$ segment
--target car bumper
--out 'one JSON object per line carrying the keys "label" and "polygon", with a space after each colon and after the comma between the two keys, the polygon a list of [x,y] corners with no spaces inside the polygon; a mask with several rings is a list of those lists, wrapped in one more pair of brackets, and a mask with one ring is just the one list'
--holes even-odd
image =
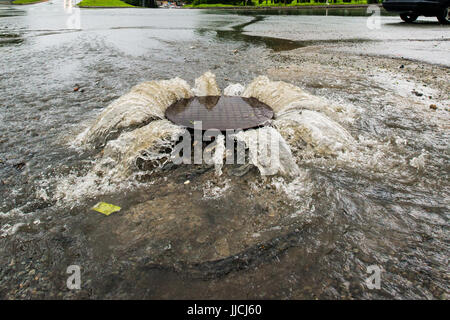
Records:
{"label": "car bumper", "polygon": [[384,9],[391,12],[404,13],[413,13],[428,14],[432,15],[442,9],[443,4],[439,2],[428,1],[418,2],[408,2],[398,1],[392,0],[394,1],[384,1],[382,4]]}

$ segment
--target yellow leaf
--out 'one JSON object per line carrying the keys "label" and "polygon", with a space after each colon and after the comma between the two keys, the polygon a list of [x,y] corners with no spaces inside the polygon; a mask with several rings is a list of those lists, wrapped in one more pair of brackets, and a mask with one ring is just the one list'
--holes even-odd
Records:
{"label": "yellow leaf", "polygon": [[120,211],[121,207],[117,206],[108,203],[102,202],[98,202],[93,208],[92,206],[92,210],[94,210],[103,214],[107,216],[114,212]]}

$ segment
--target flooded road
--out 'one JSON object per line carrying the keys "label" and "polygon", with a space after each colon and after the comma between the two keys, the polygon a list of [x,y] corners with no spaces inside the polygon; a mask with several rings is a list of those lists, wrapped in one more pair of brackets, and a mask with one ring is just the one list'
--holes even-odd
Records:
{"label": "flooded road", "polygon": [[[364,10],[332,11],[311,11],[297,16],[242,11],[130,9],[78,10],[59,0],[30,6],[0,6],[0,298],[205,298],[358,299],[379,298],[448,299],[449,155],[450,29],[424,17],[417,24],[406,25],[396,16],[381,15],[381,29],[368,30]],[[107,162],[109,154],[129,155],[127,146],[139,140],[145,129],[102,136],[114,144],[91,143],[80,146],[77,139],[94,127],[106,107],[144,81],[179,78],[155,93],[158,101],[166,99],[165,92],[195,85],[194,80],[210,69],[221,90],[233,83],[241,83],[246,91],[274,108],[295,95],[288,83],[310,91],[312,104],[284,118],[280,110],[272,125],[289,146],[298,170],[294,176],[261,176],[261,168],[225,166],[220,176],[208,165],[166,166],[159,170],[148,170],[145,164],[129,169],[126,164]],[[79,265],[82,270],[82,290],[68,290],[66,284],[68,265]],[[374,265],[381,267],[381,288],[371,290],[366,287],[367,267]],[[100,200],[123,207],[120,212],[107,217],[89,209]],[[176,130],[164,120],[144,120],[158,132]],[[285,84],[257,78],[262,75]]]}

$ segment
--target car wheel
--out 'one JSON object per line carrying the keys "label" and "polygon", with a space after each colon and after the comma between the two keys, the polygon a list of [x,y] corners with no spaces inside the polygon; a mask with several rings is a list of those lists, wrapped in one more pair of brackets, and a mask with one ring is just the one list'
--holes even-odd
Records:
{"label": "car wheel", "polygon": [[418,17],[418,15],[414,14],[400,14],[400,18],[404,21],[408,23],[411,23],[415,21]]}
{"label": "car wheel", "polygon": [[450,24],[450,12],[449,8],[444,8],[437,17],[438,21],[442,24]]}

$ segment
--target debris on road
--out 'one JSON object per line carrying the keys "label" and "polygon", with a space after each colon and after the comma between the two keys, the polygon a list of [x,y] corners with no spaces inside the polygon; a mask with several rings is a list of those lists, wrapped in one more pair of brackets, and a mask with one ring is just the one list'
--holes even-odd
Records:
{"label": "debris on road", "polygon": [[93,208],[92,206],[92,210],[94,210],[108,216],[112,213],[117,212],[121,210],[121,207],[111,204],[104,202],[98,202]]}

